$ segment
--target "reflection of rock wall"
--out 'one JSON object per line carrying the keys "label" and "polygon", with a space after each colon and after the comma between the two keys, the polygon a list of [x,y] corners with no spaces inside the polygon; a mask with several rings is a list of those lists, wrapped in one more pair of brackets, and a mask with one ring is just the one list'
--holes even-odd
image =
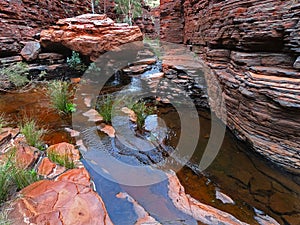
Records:
{"label": "reflection of rock wall", "polygon": [[[296,172],[300,165],[300,77],[300,41],[299,37],[300,31],[300,4],[295,1],[261,1],[257,0],[247,1],[211,1],[205,0],[197,1],[185,0],[181,6],[184,11],[184,43],[193,44],[193,50],[198,53],[207,63],[222,85],[228,113],[228,126],[238,137],[249,142],[255,150],[274,162]],[[172,37],[179,32],[171,28],[177,25],[178,29],[182,27],[182,23],[173,19],[169,26],[168,20],[161,22],[164,28],[163,33]],[[162,6],[161,19],[172,17],[178,10],[178,6],[174,7],[166,1],[162,0]],[[163,40],[174,41],[163,35]]]}

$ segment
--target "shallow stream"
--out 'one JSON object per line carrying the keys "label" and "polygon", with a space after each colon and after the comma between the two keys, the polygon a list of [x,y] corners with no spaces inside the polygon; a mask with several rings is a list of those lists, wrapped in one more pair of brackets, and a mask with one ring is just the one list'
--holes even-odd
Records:
{"label": "shallow stream", "polygon": [[[197,119],[194,115],[185,117],[185,126],[192,126],[198,120],[201,127],[197,146],[192,157],[185,166],[176,173],[187,193],[201,202],[230,213],[240,220],[250,224],[264,224],[260,218],[270,221],[274,219],[280,224],[288,224],[295,225],[300,224],[300,178],[284,172],[277,168],[255,153],[245,144],[236,139],[232,133],[227,130],[221,147],[212,164],[205,171],[199,171],[198,166],[210,136],[211,123],[212,119],[209,110],[198,108]],[[167,180],[144,186],[132,186],[116,183],[107,178],[104,173],[103,166],[97,163],[97,157],[104,157],[99,152],[104,151],[124,163],[132,164],[136,166],[142,166],[159,162],[167,156],[158,151],[150,151],[143,155],[138,152],[127,149],[118,142],[118,138],[110,138],[101,132],[97,131],[95,124],[90,123],[90,128],[83,131],[82,136],[88,151],[82,160],[91,174],[98,192],[103,199],[113,223],[125,225],[134,224],[137,219],[137,215],[134,209],[134,204],[127,199],[116,197],[119,192],[127,193],[153,217],[162,224],[197,224],[194,218],[177,209],[167,195]],[[0,112],[4,112],[11,125],[17,126],[24,117],[34,117],[40,125],[49,130],[44,138],[48,145],[65,141],[76,143],[75,139],[71,138],[65,128],[77,129],[71,121],[71,117],[61,117],[50,107],[48,98],[45,94],[45,86],[41,84],[35,84],[27,91],[23,93],[8,93],[0,95]],[[175,148],[182,133],[180,117],[173,106],[166,103],[159,103],[157,114],[164,122],[162,128],[166,128],[164,143],[164,149],[168,152]],[[158,72],[157,68],[141,74],[127,77],[129,84],[128,90],[140,90],[143,86],[141,85],[144,78]],[[123,85],[119,74],[113,78],[106,87],[106,93],[118,91]],[[180,164],[181,158],[171,157],[168,163],[171,167],[176,164]],[[94,138],[101,139],[102,146],[93,146]],[[159,129],[157,117],[149,124]],[[227,204],[225,199],[223,194],[230,197],[233,202]],[[81,92],[85,93],[84,85],[78,84],[77,88],[82,88]],[[154,167],[156,172],[166,168]],[[78,114],[83,113],[80,109]]]}

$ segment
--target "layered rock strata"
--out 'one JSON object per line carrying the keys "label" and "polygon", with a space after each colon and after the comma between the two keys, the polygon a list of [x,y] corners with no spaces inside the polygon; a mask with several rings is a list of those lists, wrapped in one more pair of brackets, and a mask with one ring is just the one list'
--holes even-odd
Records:
{"label": "layered rock strata", "polygon": [[6,57],[19,54],[24,45],[24,43],[38,38],[38,33],[44,28],[55,23],[58,19],[62,18],[75,16],[84,13],[90,12],[90,6],[88,1],[84,2],[76,1],[59,1],[57,0],[41,1],[28,0],[24,1],[11,0],[13,1],[0,0],[0,57]]}
{"label": "layered rock strata", "polygon": [[91,60],[96,60],[100,54],[110,50],[117,49],[118,46],[126,43],[143,40],[143,36],[138,26],[129,26],[128,24],[120,23],[116,23],[104,14],[85,14],[72,18],[62,19],[57,22],[55,26],[51,26],[48,30],[43,30],[41,33],[41,43],[44,48],[58,48],[63,46],[75,51],[80,52],[82,55],[89,56]]}
{"label": "layered rock strata", "polygon": [[[300,4],[294,1],[260,1],[256,0],[248,1],[212,1],[204,0],[198,1],[186,0],[182,2],[181,7],[170,2],[163,0],[161,7],[161,30],[163,40],[178,42],[182,39],[185,44],[190,44],[195,52],[199,54],[211,69],[213,74],[207,74],[206,78],[211,90],[215,84],[209,80],[215,75],[224,90],[222,94],[226,101],[226,108],[228,117],[227,122],[228,127],[241,139],[246,140],[258,152],[277,164],[282,166],[291,171],[299,174],[300,162],[300,138],[299,134],[300,128],[300,77],[299,64],[300,42],[299,36],[300,32]],[[175,14],[183,12],[184,23],[176,18]],[[180,28],[184,25],[182,33],[178,35],[179,31],[171,27],[176,27]],[[172,37],[177,35],[178,39],[174,41]]]}

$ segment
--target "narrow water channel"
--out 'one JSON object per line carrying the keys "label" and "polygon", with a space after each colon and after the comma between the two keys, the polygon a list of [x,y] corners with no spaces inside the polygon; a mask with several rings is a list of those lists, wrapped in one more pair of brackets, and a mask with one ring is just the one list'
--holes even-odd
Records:
{"label": "narrow water channel", "polygon": [[[197,167],[210,136],[211,122],[211,115],[208,110],[198,110],[198,117],[201,128],[197,147],[191,160],[177,174],[187,193],[199,201],[230,213],[240,220],[250,224],[263,224],[257,215],[267,219],[273,218],[280,224],[288,224],[295,225],[300,224],[300,179],[277,168],[252,151],[246,144],[238,141],[230,131],[226,131],[225,137],[218,155],[211,165],[204,172],[198,172]],[[197,224],[194,218],[178,210],[167,196],[167,180],[152,185],[136,187],[117,184],[104,177],[91,165],[89,160],[82,158],[84,163],[91,174],[98,192],[104,201],[112,221],[116,224],[133,224],[138,219],[131,201],[116,197],[118,193],[126,192],[134,199],[154,218],[162,224]],[[48,130],[45,140],[48,145],[65,141],[74,142],[74,139],[70,138],[65,128],[72,128],[71,118],[63,118],[59,116],[50,108],[44,85],[35,85],[25,93],[8,93],[0,95],[0,112],[4,112],[10,124],[15,126],[26,116],[33,117]],[[180,135],[180,120],[176,111],[171,105],[158,106],[158,114],[170,131],[167,142],[170,147],[175,147]],[[143,75],[130,77],[130,88],[138,90]],[[94,130],[90,131],[102,138],[107,150],[113,140],[101,133]],[[232,203],[222,203],[220,196],[224,193],[231,198]],[[115,75],[115,79],[110,90],[115,90],[120,82],[119,77]],[[116,156],[126,161],[126,154],[115,152]],[[192,116],[188,123],[192,125],[196,121]],[[92,152],[90,156],[97,158],[97,154]],[[156,68],[152,73],[157,73]],[[138,162],[143,163],[139,158]]]}

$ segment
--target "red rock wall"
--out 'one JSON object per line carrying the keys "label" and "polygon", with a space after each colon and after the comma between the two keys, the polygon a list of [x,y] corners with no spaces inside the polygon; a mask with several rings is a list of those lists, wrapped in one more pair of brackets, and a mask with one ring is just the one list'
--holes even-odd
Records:
{"label": "red rock wall", "polygon": [[167,41],[175,43],[182,43],[183,41],[183,34],[184,24],[183,11],[182,4],[181,0],[160,0],[160,35],[161,39]]}
{"label": "red rock wall", "polygon": [[71,17],[84,13],[91,12],[89,1],[75,1],[45,0],[41,1],[31,0],[12,0],[8,1],[4,0],[0,0],[0,57],[4,57],[18,54],[24,45],[20,42],[34,39],[34,36],[44,28],[51,24],[55,24],[60,18]]}
{"label": "red rock wall", "polygon": [[[212,1],[208,0],[185,0],[182,6],[184,10],[184,43],[193,45],[193,50],[198,53],[206,62],[218,79],[222,86],[227,108],[229,128],[240,138],[250,143],[255,150],[274,162],[294,172],[299,173],[300,165],[300,55],[300,2],[292,0],[283,1],[267,0],[255,0],[245,1],[229,0],[225,1],[219,0]],[[164,29],[163,34],[173,33],[174,36],[178,31],[174,32],[171,28],[176,25],[172,22],[170,27],[166,21],[162,25]],[[169,15],[178,10],[170,8],[170,4],[162,0],[162,7]],[[164,35],[163,40],[171,41]],[[164,14],[162,19],[168,17]],[[177,25],[181,27],[181,21]]]}

